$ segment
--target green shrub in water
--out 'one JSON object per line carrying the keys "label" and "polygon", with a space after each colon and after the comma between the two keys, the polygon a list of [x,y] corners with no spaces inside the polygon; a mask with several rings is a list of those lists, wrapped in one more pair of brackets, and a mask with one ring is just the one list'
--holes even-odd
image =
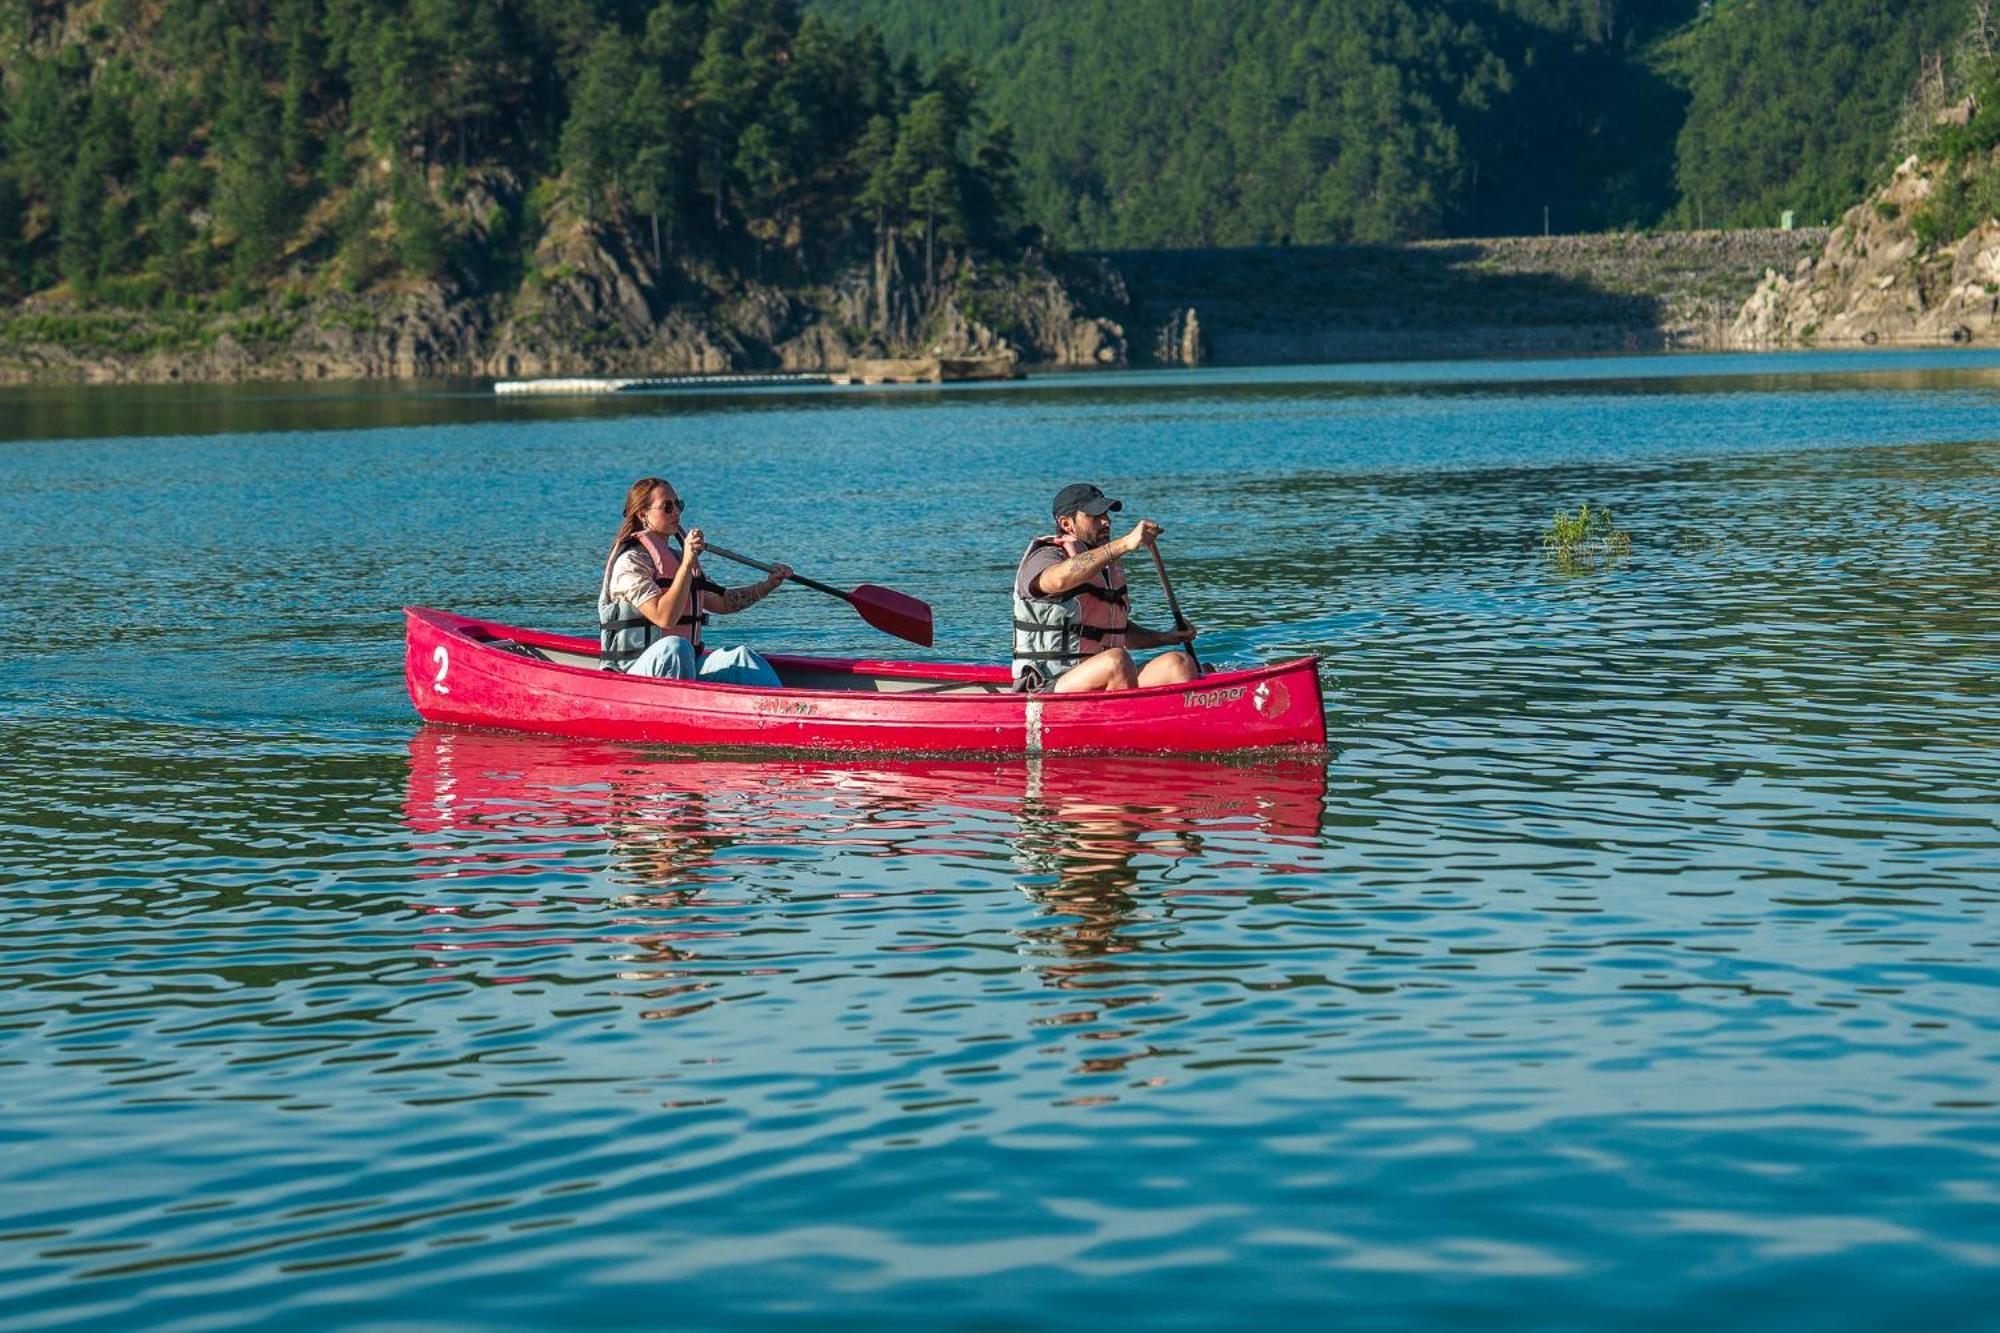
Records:
{"label": "green shrub in water", "polygon": [[1574,514],[1557,511],[1542,538],[1543,549],[1556,557],[1569,558],[1585,555],[1621,555],[1629,553],[1632,544],[1629,534],[1617,528],[1610,511],[1604,508],[1594,509],[1584,502]]}

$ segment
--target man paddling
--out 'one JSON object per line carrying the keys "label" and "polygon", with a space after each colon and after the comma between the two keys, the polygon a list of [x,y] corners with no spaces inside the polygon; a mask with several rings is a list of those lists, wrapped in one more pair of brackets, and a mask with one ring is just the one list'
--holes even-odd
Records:
{"label": "man paddling", "polygon": [[1014,586],[1013,676],[1019,688],[1063,693],[1107,690],[1180,683],[1196,678],[1196,664],[1188,652],[1168,652],[1139,667],[1129,650],[1190,643],[1197,633],[1193,627],[1166,632],[1153,631],[1130,621],[1121,558],[1153,544],[1163,529],[1144,518],[1125,536],[1112,540],[1110,513],[1122,510],[1122,503],[1108,498],[1093,484],[1065,485],[1055,498],[1052,510],[1058,532],[1033,540],[1020,563]]}

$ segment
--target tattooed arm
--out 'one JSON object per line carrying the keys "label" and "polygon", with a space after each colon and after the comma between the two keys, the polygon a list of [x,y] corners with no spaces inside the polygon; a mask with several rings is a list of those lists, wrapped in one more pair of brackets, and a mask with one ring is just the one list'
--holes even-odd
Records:
{"label": "tattooed arm", "polygon": [[1034,591],[1042,597],[1059,596],[1086,583],[1107,565],[1154,542],[1163,530],[1153,520],[1142,520],[1124,537],[1084,551],[1050,566],[1036,575]]}
{"label": "tattooed arm", "polygon": [[732,614],[743,610],[766,597],[786,580],[793,573],[788,566],[780,564],[775,566],[772,573],[757,583],[706,593],[704,604],[709,613]]}

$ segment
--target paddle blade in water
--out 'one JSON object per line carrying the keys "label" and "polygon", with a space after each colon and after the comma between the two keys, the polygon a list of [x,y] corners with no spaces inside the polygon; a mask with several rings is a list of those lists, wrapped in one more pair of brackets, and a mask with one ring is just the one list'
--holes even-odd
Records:
{"label": "paddle blade in water", "polygon": [[933,643],[933,624],[931,608],[925,603],[900,592],[874,585],[861,585],[852,590],[850,600],[863,619],[872,626],[903,639],[927,647]]}

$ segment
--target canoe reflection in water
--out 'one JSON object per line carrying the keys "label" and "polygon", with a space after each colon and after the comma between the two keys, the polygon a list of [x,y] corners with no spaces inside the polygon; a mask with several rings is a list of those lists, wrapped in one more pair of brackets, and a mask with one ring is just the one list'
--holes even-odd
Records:
{"label": "canoe reflection in water", "polygon": [[1051,983],[1070,986],[1141,943],[1121,933],[1139,916],[1169,931],[1180,871],[1218,836],[1301,846],[1317,841],[1327,784],[1322,759],[1264,759],[1256,765],[1147,756],[1055,757],[1022,760],[716,759],[616,743],[427,727],[412,737],[405,815],[432,876],[492,887],[514,885],[588,904],[591,876],[605,872],[622,888],[621,903],[643,914],[644,933],[623,937],[649,963],[698,962],[704,943],[725,944],[746,932],[745,908],[780,902],[816,872],[834,878],[838,898],[871,898],[887,877],[858,864],[827,868],[838,858],[927,858],[936,868],[919,892],[950,892],[954,886],[1015,882],[1041,909],[1037,920],[1012,927]]}

